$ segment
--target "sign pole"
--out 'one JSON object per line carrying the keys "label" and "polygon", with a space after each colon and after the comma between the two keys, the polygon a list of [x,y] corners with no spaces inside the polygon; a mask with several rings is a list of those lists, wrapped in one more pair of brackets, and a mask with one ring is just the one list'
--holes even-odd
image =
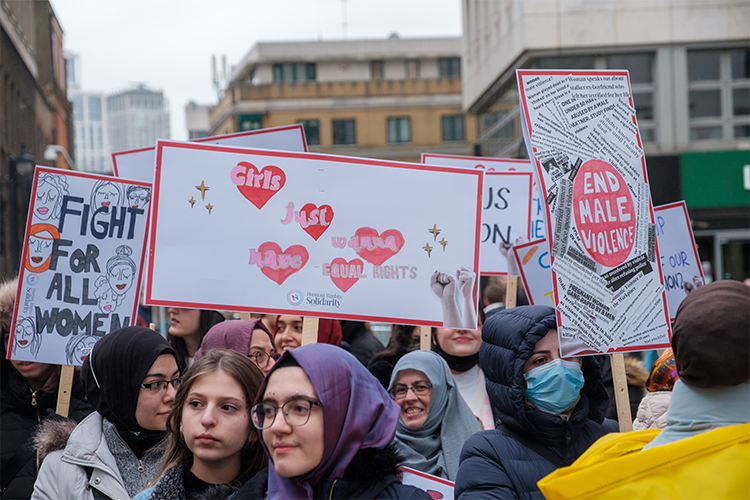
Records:
{"label": "sign pole", "polygon": [[615,397],[620,432],[629,432],[633,430],[632,425],[632,419],[624,361],[624,357],[622,353],[611,353],[610,360],[613,378],[614,393]]}
{"label": "sign pole", "polygon": [[506,295],[506,309],[511,309],[516,307],[517,286],[518,278],[517,276],[511,276],[507,276]]}
{"label": "sign pole", "polygon": [[420,344],[420,350],[431,350],[431,327],[427,326],[419,326]]}
{"label": "sign pole", "polygon": [[318,337],[319,319],[316,317],[304,317],[303,320],[302,345],[305,345],[317,343]]}
{"label": "sign pole", "polygon": [[61,370],[56,409],[56,413],[61,416],[66,417],[68,416],[69,410],[72,387],[74,372],[74,365],[62,365]]}

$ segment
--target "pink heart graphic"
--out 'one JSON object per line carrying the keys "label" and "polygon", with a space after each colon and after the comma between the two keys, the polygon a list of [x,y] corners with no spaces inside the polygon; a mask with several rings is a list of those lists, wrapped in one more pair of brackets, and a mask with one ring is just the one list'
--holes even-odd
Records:
{"label": "pink heart graphic", "polygon": [[[368,227],[363,227],[358,229],[355,233],[357,237],[359,247],[363,247],[356,252],[360,257],[373,264],[379,266],[391,257],[397,254],[402,248],[405,241],[401,232],[394,229],[385,230],[380,236],[375,229]],[[386,241],[390,244],[386,246]],[[370,245],[367,244],[369,240]]]}
{"label": "pink heart graphic", "polygon": [[278,167],[273,165],[268,165],[258,172],[255,166],[248,162],[241,162],[237,166],[242,166],[246,168],[245,179],[248,179],[246,184],[238,185],[237,187],[243,196],[260,210],[285,184],[286,178],[284,171]]}
{"label": "pink heart graphic", "polygon": [[[333,219],[334,213],[333,209],[328,205],[322,205],[318,208],[314,203],[305,204],[300,211],[305,213],[305,218],[309,221],[314,210],[316,214],[315,218],[319,223],[309,225],[303,228],[316,242],[319,238],[328,228]],[[324,221],[326,225],[321,224]]]}
{"label": "pink heart graphic", "polygon": [[363,262],[359,259],[354,259],[348,262],[343,258],[339,258],[332,259],[331,266],[331,279],[335,286],[339,288],[342,292],[346,292],[359,280],[359,276],[363,270]]}
{"label": "pink heart graphic", "polygon": [[[263,266],[260,271],[266,276],[275,282],[280,285],[290,276],[298,272],[305,266],[310,256],[304,246],[298,245],[292,245],[282,252],[281,247],[274,242],[265,242],[258,247],[258,252],[263,255]],[[274,266],[266,265],[266,259],[273,258]],[[268,252],[272,252],[271,258]],[[300,264],[295,267],[296,263]]]}

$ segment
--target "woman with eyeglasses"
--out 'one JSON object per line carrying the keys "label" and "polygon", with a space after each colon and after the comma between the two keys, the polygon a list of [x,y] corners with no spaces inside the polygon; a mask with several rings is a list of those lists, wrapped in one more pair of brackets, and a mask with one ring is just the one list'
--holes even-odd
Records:
{"label": "woman with eyeglasses", "polygon": [[[57,436],[57,441],[50,441],[45,451],[50,452],[43,461],[32,498],[39,499],[90,499],[107,497],[113,500],[128,500],[148,485],[157,475],[167,442],[166,425],[180,380],[180,374],[175,351],[161,335],[149,329],[137,326],[124,328],[106,335],[97,342],[82,366],[81,377],[87,399],[96,410],[79,424],[69,436]],[[56,443],[59,450],[52,451]]]}
{"label": "woman with eyeglasses", "polygon": [[279,356],[274,345],[272,335],[260,318],[251,320],[231,320],[220,323],[211,328],[203,339],[201,346],[195,354],[195,361],[199,360],[211,350],[216,348],[229,349],[248,357],[265,375],[270,371]]}
{"label": "woman with eyeglasses", "polygon": [[482,430],[480,423],[459,393],[447,362],[435,352],[419,350],[407,354],[400,359],[394,368],[388,392],[401,408],[395,441],[401,454],[405,457],[404,465],[423,472],[455,481],[458,468],[460,451],[465,441],[474,433]]}
{"label": "woman with eyeglasses", "polygon": [[235,494],[234,499],[311,499],[315,498],[338,499],[360,498],[377,499],[431,499],[428,494],[414,487],[401,484],[399,477],[400,456],[391,442],[394,436],[398,419],[398,408],[379,383],[354,356],[339,348],[324,344],[311,344],[286,352],[274,366],[262,384],[251,412],[253,425],[261,431],[261,443],[270,460],[269,467],[257,475]]}

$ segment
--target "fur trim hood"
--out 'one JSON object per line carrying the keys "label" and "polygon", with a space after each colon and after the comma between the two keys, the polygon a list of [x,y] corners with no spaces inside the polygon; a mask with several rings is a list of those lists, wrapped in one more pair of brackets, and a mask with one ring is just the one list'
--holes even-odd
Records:
{"label": "fur trim hood", "polygon": [[61,417],[54,419],[47,419],[42,422],[34,435],[34,447],[39,453],[41,461],[48,455],[53,452],[65,449],[68,439],[78,424],[73,420]]}
{"label": "fur trim hood", "polygon": [[12,318],[15,301],[17,286],[17,278],[12,278],[14,279],[3,281],[0,285],[0,329],[2,329],[3,334],[10,331],[10,326]]}

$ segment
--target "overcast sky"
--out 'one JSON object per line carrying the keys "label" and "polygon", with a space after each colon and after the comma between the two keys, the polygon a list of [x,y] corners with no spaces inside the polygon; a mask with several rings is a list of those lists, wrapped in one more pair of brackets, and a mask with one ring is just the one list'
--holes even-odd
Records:
{"label": "overcast sky", "polygon": [[[163,90],[170,103],[172,139],[184,140],[188,137],[184,122],[184,105],[191,100],[204,104],[215,103],[217,98],[212,82],[211,54],[226,55],[228,65],[236,64],[257,41],[316,40],[339,40],[343,38],[342,0],[65,0],[51,0],[63,28],[65,49],[78,54],[81,60],[81,84],[83,90],[112,93],[142,82],[152,88]],[[384,38],[395,31],[400,37],[457,36],[461,34],[460,0],[346,0],[347,39]]]}

